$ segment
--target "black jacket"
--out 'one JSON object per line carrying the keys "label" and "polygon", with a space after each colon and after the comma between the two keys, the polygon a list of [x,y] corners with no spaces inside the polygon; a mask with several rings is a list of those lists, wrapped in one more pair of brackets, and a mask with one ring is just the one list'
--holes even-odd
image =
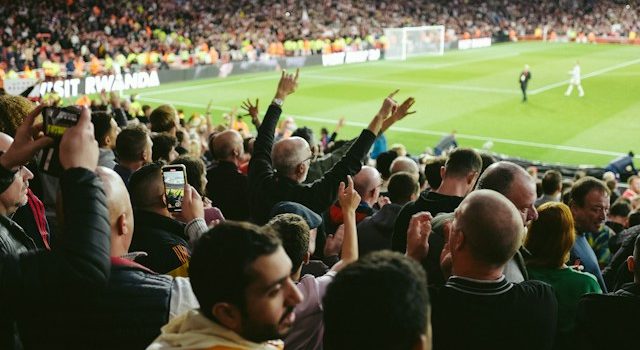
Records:
{"label": "black jacket", "polygon": [[212,205],[220,209],[227,220],[245,221],[249,220],[248,191],[248,181],[247,176],[239,172],[235,164],[225,161],[221,161],[215,166],[207,171],[207,178],[208,182],[206,188],[207,197],[212,200]]}
{"label": "black jacket", "polygon": [[367,153],[371,147],[376,137],[371,131],[365,129],[340,161],[328,172],[321,178],[310,184],[300,184],[284,176],[277,174],[272,165],[271,153],[274,141],[275,128],[279,117],[282,111],[278,106],[271,105],[268,109],[263,122],[259,129],[257,138],[254,144],[254,151],[249,167],[249,185],[251,216],[253,221],[258,224],[264,224],[268,221],[271,210],[275,204],[281,201],[293,201],[304,205],[319,214],[326,210],[336,200],[339,183],[346,180],[347,175],[354,175],[362,168],[361,160]]}
{"label": "black jacket", "polygon": [[359,256],[363,256],[371,252],[385,249],[390,251],[391,247],[391,240],[393,235],[394,223],[402,207],[400,204],[391,203],[382,207],[379,211],[364,219],[357,225]]}
{"label": "black jacket", "polygon": [[[88,349],[145,349],[160,333],[160,328],[166,324],[169,316],[172,278],[165,275],[158,275],[138,264],[118,258],[112,258],[111,275],[107,286],[104,290],[77,295],[73,298],[50,301],[47,311],[32,316],[27,314],[25,321],[20,323],[20,333],[27,338],[25,348],[33,348],[45,344],[50,348],[61,349],[65,348]],[[59,316],[51,318],[51,314]]]}
{"label": "black jacket", "polygon": [[170,218],[151,212],[137,209],[134,213],[134,219],[135,231],[129,251],[133,252],[138,251],[146,252],[148,256],[136,258],[136,261],[142,265],[160,274],[169,274],[175,276],[187,276],[188,265],[191,254],[191,250],[184,233],[185,224]]}
{"label": "black jacket", "polygon": [[[43,306],[53,300],[65,301],[79,291],[93,290],[104,285],[109,277],[110,228],[105,195],[100,181],[93,172],[80,168],[65,170],[60,181],[63,198],[63,210],[65,218],[65,228],[58,242],[57,249],[52,252],[41,251],[29,252],[18,255],[14,254],[3,254],[0,258],[0,314],[3,320],[19,320],[26,315],[33,315],[43,312]],[[10,349],[14,347],[13,329],[3,328],[0,331],[0,349]],[[40,338],[23,338],[25,343],[37,341],[43,344],[47,340]],[[52,319],[59,321],[61,314],[51,314]],[[0,172],[0,177],[7,173],[3,168]],[[7,186],[0,186],[0,193],[5,190]],[[11,183],[5,178],[0,184]],[[3,230],[7,229],[4,225],[0,225]]]}
{"label": "black jacket", "polygon": [[[429,211],[434,218],[441,213],[450,213],[454,211],[462,201],[464,197],[450,196],[441,194],[428,190],[421,193],[420,197],[414,202],[410,202],[405,205],[400,212],[395,222],[394,231],[392,239],[392,250],[405,253],[407,244],[407,231],[411,217],[415,214],[424,211]],[[440,233],[430,235],[429,240],[430,248],[427,256],[423,264],[429,277],[429,285],[440,285],[444,284],[445,280],[440,267],[440,254],[444,246],[444,235]]]}

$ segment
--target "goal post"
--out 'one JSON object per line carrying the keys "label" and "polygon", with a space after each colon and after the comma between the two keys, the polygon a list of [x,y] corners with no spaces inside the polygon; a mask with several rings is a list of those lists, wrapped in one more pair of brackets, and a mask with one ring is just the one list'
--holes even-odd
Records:
{"label": "goal post", "polygon": [[443,25],[433,25],[431,26],[393,28],[385,28],[384,31],[387,43],[385,53],[385,59],[395,59],[404,60],[409,57],[427,55],[443,55],[444,51],[444,39],[445,29]]}

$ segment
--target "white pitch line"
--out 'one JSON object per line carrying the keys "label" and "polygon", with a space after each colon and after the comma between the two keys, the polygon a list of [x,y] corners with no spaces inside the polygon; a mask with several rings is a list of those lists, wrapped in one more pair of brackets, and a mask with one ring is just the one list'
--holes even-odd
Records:
{"label": "white pitch line", "polygon": [[[592,77],[598,76],[606,73],[612,71],[629,66],[635,64],[640,63],[640,59],[637,59],[625,62],[605,68],[598,70],[592,72],[584,75],[580,78],[584,79],[582,80]],[[565,86],[569,83],[569,79],[563,81],[547,85],[537,89],[531,90],[528,95],[535,95],[561,86]]]}
{"label": "white pitch line", "polygon": [[[567,146],[508,139],[456,133],[456,137],[460,139],[465,139],[483,141],[491,141],[495,143],[499,143],[538,148],[549,149],[582,153],[603,155],[615,157],[627,154],[626,152],[619,152],[600,150],[581,147]],[[141,97],[138,99],[150,102],[163,103],[171,103],[171,104],[205,109],[206,105],[202,104],[145,97]],[[428,130],[419,130],[403,127],[391,127],[390,130],[405,133],[410,133],[437,136],[442,136],[450,134],[445,132],[432,131]],[[318,117],[297,115],[286,113],[288,115],[300,120],[312,121],[326,123],[335,123],[336,120]],[[233,109],[225,106],[212,105],[211,109],[228,112]],[[347,121],[346,125],[362,127],[367,127],[368,123]],[[640,159],[640,154],[634,157]]]}
{"label": "white pitch line", "polygon": [[357,78],[339,77],[338,76],[322,75],[306,74],[305,77],[315,79],[335,81],[358,82],[372,84],[379,84],[391,86],[407,86],[424,88],[425,87],[432,87],[453,90],[472,91],[492,93],[513,94],[520,94],[519,92],[512,90],[502,89],[460,85],[444,84],[423,83],[405,82],[380,79]]}

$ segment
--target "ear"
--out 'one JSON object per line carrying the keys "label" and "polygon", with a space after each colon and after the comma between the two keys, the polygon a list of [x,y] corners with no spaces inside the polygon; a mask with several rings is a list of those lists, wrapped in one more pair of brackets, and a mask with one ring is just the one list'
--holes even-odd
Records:
{"label": "ear", "polygon": [[234,305],[227,303],[216,303],[212,308],[212,314],[219,323],[225,327],[239,334],[241,329],[242,323],[242,318],[240,310]]}
{"label": "ear", "polygon": [[473,185],[475,182],[478,174],[479,173],[474,171],[474,172],[468,174],[466,178],[467,184],[469,185]]}
{"label": "ear", "polygon": [[420,335],[420,336],[412,347],[412,350],[426,350],[431,348],[427,346],[431,345],[427,342],[427,336],[425,335]]}
{"label": "ear", "polygon": [[440,175],[441,179],[444,179],[446,174],[446,170],[444,166],[441,166],[440,171]]}
{"label": "ear", "polygon": [[464,246],[465,242],[465,237],[462,231],[461,230],[457,232],[456,231],[455,238],[456,236],[455,242],[451,242],[454,244],[450,246],[451,251],[457,251],[461,250]]}
{"label": "ear", "polygon": [[130,234],[127,224],[128,224],[127,218],[125,213],[123,213],[116,219],[117,231],[119,236],[124,236]]}
{"label": "ear", "polygon": [[110,146],[112,144],[112,140],[110,136],[108,134],[106,137],[105,135],[104,141],[104,145],[106,146]]}
{"label": "ear", "polygon": [[629,256],[627,259],[627,268],[629,272],[634,273],[635,271],[635,260],[633,256]]}
{"label": "ear", "polygon": [[309,263],[310,259],[311,253],[307,251],[304,256],[303,261],[303,265],[305,265]]}
{"label": "ear", "polygon": [[145,150],[147,149],[143,150],[140,156],[142,158],[139,160],[143,161],[147,161],[146,160],[151,158],[148,154],[147,150]]}

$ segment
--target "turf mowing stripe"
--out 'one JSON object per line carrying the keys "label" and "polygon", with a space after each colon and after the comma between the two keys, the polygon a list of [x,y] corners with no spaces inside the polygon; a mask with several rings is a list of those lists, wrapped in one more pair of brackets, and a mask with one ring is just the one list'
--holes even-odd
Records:
{"label": "turf mowing stripe", "polygon": [[432,87],[444,89],[454,90],[471,91],[491,93],[497,93],[514,95],[519,95],[520,92],[509,89],[486,88],[482,87],[468,86],[448,84],[417,83],[409,82],[404,82],[393,80],[358,78],[353,78],[323,75],[305,74],[304,77],[307,78],[325,80],[334,81],[357,82],[372,84],[378,84],[388,86],[395,86],[426,87]]}
{"label": "turf mowing stripe", "polygon": [[[618,157],[617,156],[628,154],[626,152],[617,152],[578,147],[562,145],[558,145],[516,140],[500,138],[495,138],[457,133],[456,138],[483,141],[491,141],[495,143],[499,143],[538,148],[602,155]],[[206,105],[202,104],[161,99],[145,97],[141,97],[138,99],[150,102],[163,103],[169,103],[174,105],[191,107],[205,109]],[[388,130],[399,132],[438,136],[448,135],[448,132],[442,132],[426,130],[418,130],[410,128],[400,127],[392,127]],[[288,115],[301,120],[312,121],[324,123],[335,123],[336,120],[318,117],[297,115],[286,113]],[[224,106],[212,105],[211,108],[215,110],[227,112],[231,111],[231,108]],[[345,124],[350,126],[367,127],[367,123],[347,121]],[[640,159],[640,155],[636,155],[635,158]]]}
{"label": "turf mowing stripe", "polygon": [[[629,66],[635,64],[640,63],[640,59],[636,59],[629,61],[625,62],[612,66],[605,68],[586,74],[581,77],[582,80],[592,77],[598,76],[606,73],[612,71]],[[568,79],[563,81],[547,85],[537,89],[531,90],[528,95],[534,95],[562,86],[567,86],[570,80]]]}

